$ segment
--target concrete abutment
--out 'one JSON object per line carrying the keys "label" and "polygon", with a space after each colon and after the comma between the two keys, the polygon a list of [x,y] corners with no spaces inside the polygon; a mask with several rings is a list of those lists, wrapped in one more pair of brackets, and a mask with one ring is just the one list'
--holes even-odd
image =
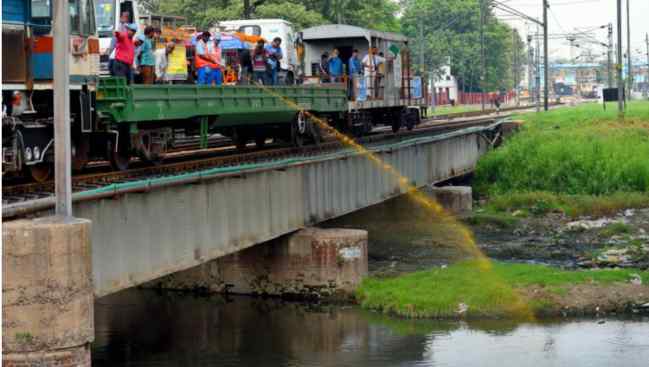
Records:
{"label": "concrete abutment", "polygon": [[294,296],[302,298],[349,298],[368,271],[367,248],[367,231],[350,229],[329,229],[307,228],[294,233],[208,262],[193,268],[172,274],[148,283],[145,287],[182,290],[205,290],[211,292],[225,292],[239,294],[285,296]]}
{"label": "concrete abutment", "polygon": [[3,223],[3,297],[2,354],[3,366],[90,366],[90,344],[94,338],[94,297],[92,281],[90,234],[91,224],[88,220],[72,218],[48,217],[32,220],[22,220]]}

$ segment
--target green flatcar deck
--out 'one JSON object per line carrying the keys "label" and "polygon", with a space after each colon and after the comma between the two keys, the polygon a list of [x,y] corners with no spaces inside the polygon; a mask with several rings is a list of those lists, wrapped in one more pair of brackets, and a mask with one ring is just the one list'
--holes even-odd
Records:
{"label": "green flatcar deck", "polygon": [[167,85],[127,85],[123,78],[106,78],[101,80],[97,91],[96,104],[97,111],[101,117],[109,119],[111,123],[153,123],[166,120],[187,120],[203,117],[215,117],[219,127],[286,123],[290,123],[299,109],[317,113],[344,113],[347,108],[347,98],[346,91],[343,87],[303,86],[204,86],[187,84]]}

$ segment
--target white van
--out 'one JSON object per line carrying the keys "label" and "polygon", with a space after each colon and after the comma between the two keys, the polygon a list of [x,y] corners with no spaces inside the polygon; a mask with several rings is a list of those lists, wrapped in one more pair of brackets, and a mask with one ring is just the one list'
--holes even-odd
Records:
{"label": "white van", "polygon": [[138,4],[136,0],[95,0],[95,15],[98,37],[99,35],[100,53],[100,68],[101,74],[108,74],[108,61],[109,57],[106,53],[107,48],[109,47],[115,30],[118,29],[120,18],[122,12],[128,11],[130,15],[129,20],[130,23],[136,23],[139,18]]}
{"label": "white van", "polygon": [[239,32],[251,35],[261,36],[270,43],[275,37],[279,37],[282,41],[281,46],[284,54],[280,64],[281,70],[279,75],[280,81],[284,81],[284,84],[291,84],[295,81],[295,77],[298,63],[295,42],[297,36],[291,23],[281,19],[251,19],[247,20],[242,20],[222,21],[215,25],[215,28],[223,32]]}

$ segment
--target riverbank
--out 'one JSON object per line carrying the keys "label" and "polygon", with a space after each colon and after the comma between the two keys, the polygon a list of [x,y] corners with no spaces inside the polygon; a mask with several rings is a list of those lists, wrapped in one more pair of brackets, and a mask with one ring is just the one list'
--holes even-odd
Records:
{"label": "riverbank", "polygon": [[602,315],[613,313],[636,312],[649,312],[649,272],[635,269],[563,270],[551,266],[494,262],[486,268],[475,259],[390,278],[371,277],[365,280],[357,292],[360,304],[366,308],[404,317],[453,319],[458,318],[488,318],[505,317],[524,318],[546,316]]}
{"label": "riverbank", "polygon": [[[457,240],[444,240],[443,231],[436,229],[428,241],[412,241],[410,247],[420,254],[427,252],[421,244],[429,244],[431,253],[451,253],[442,262],[416,271],[402,271],[401,261],[412,261],[407,256],[392,258],[390,266],[379,270],[363,283],[357,293],[359,302],[366,308],[406,317],[423,318],[473,318],[599,315],[614,313],[649,312],[649,193],[649,102],[629,103],[625,121],[618,120],[615,110],[603,111],[601,105],[593,104],[554,110],[547,113],[522,115],[523,125],[520,132],[480,160],[474,178],[474,191],[478,199],[475,212],[462,219],[475,235],[478,248],[489,258],[497,260],[492,264],[487,260],[466,260],[466,254],[457,254]],[[412,228],[440,226],[435,220],[417,219]]]}

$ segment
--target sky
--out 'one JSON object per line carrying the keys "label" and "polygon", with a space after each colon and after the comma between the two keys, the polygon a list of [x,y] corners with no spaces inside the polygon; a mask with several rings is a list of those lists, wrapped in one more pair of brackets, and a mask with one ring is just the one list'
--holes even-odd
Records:
{"label": "sky", "polygon": [[[616,26],[617,12],[617,0],[549,0],[550,10],[548,14],[549,26],[549,34],[563,34],[572,32],[576,30],[592,28],[613,23],[614,35],[614,44],[617,40]],[[644,36],[649,32],[649,0],[622,0],[623,4],[623,39],[624,51],[626,51],[627,40],[626,19],[626,2],[630,1],[631,11],[631,37],[632,53],[634,60],[646,62],[646,56],[647,50]],[[535,18],[542,20],[542,0],[496,0]],[[565,39],[551,39],[549,47],[550,59],[571,57],[569,42]],[[533,34],[537,30],[529,23],[519,20],[508,20],[512,17],[506,17],[505,21],[519,30],[525,39],[530,30]],[[607,29],[599,29],[592,35],[601,42],[607,42]],[[592,47],[592,54],[605,52],[605,48],[599,47]],[[572,53],[576,56],[583,52],[576,47]],[[498,10],[496,14],[504,14]]]}

